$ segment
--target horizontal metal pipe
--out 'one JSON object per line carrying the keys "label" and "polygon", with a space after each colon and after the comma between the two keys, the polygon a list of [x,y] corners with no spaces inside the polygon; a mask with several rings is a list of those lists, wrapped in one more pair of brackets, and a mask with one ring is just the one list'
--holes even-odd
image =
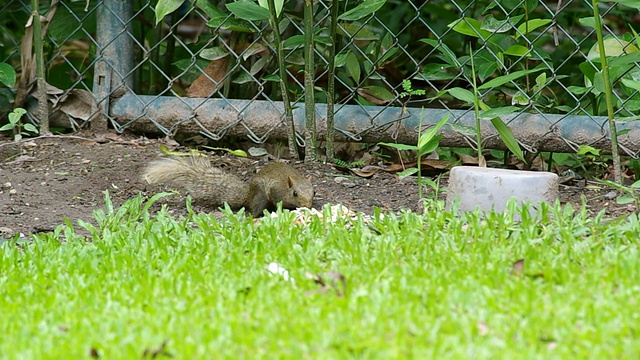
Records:
{"label": "horizontal metal pipe", "polygon": [[[258,142],[274,139],[287,139],[287,128],[283,121],[283,108],[281,103],[261,100],[233,100],[134,95],[129,93],[112,102],[111,111],[112,120],[119,131],[128,128],[134,131],[147,134],[183,134],[188,136],[204,132],[214,139],[227,135],[246,137]],[[387,107],[348,105],[341,105],[335,115],[335,126],[338,131],[336,141],[391,142],[413,144],[417,142],[419,125],[422,118],[422,129],[436,123],[447,114],[451,114],[450,121],[454,126],[445,126],[440,132],[444,135],[440,146],[468,147],[475,137],[468,127],[475,127],[474,111],[466,110],[426,109],[412,108]],[[502,117],[523,146],[534,151],[575,152],[579,145],[589,145],[603,150],[611,147],[605,117],[521,113]],[[640,122],[617,123],[618,130],[629,129],[619,139],[621,147],[627,155],[637,155],[640,151]],[[489,119],[480,121],[485,148],[505,149]],[[326,104],[316,104],[318,139],[326,139]],[[300,134],[304,134],[304,104],[298,104],[293,114]]]}

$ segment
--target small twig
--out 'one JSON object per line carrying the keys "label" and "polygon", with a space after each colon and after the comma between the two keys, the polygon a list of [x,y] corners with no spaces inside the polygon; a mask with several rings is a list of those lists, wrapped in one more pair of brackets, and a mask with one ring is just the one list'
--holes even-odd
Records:
{"label": "small twig", "polygon": [[46,134],[48,135],[43,135],[35,137],[29,138],[25,138],[19,141],[13,141],[5,143],[0,143],[0,147],[12,145],[17,145],[31,141],[35,140],[39,140],[48,138],[69,139],[81,140],[90,141],[96,141],[96,139],[87,138],[78,136],[70,135],[64,135]]}

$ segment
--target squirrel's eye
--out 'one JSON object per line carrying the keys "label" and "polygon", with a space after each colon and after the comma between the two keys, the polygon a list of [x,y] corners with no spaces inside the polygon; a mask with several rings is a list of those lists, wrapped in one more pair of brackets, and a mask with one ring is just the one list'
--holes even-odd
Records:
{"label": "squirrel's eye", "polygon": [[298,197],[298,195],[297,191],[294,190],[293,192],[293,196],[296,197]]}

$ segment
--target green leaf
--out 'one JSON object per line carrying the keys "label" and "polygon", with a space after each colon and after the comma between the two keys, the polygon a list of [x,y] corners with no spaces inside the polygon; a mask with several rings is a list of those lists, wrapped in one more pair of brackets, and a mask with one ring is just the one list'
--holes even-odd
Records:
{"label": "green leaf", "polygon": [[498,69],[499,65],[500,65],[498,61],[491,61],[489,62],[484,62],[477,65],[476,68],[477,73],[480,80],[483,81],[485,80],[494,74]]}
{"label": "green leaf", "polygon": [[416,145],[412,145],[393,143],[379,142],[378,145],[393,148],[397,150],[403,150],[414,151],[419,149]]}
{"label": "green leaf", "polygon": [[299,46],[304,46],[305,42],[304,37],[304,35],[293,35],[285,40],[283,43],[283,47],[286,49],[292,49]]}
{"label": "green leaf", "polygon": [[394,55],[395,55],[398,50],[398,48],[396,47],[392,47],[394,48],[389,49],[382,54],[379,59],[378,62],[382,63],[387,61],[388,60]]}
{"label": "green leaf", "polygon": [[242,84],[251,83],[255,81],[253,76],[249,73],[243,71],[239,73],[232,79],[232,83],[238,84]]}
{"label": "green leaf", "polygon": [[195,2],[195,6],[201,10],[206,14],[209,19],[219,17],[225,17],[228,15],[227,14],[219,9],[215,6],[208,0],[196,0]]}
{"label": "green leaf", "polygon": [[386,0],[365,0],[354,8],[344,13],[338,17],[339,20],[348,21],[353,21],[358,20],[375,12],[381,8],[386,2]]}
{"label": "green leaf", "polygon": [[450,114],[446,114],[436,125],[431,128],[420,135],[418,142],[419,156],[424,153],[425,147],[434,137],[437,132],[446,124],[450,117]]}
{"label": "green leaf", "polygon": [[521,20],[524,15],[515,16],[508,18],[505,20],[497,20],[492,14],[488,14],[483,18],[481,25],[481,29],[489,31],[493,33],[504,33],[509,31]]}
{"label": "green leaf", "polygon": [[[612,1],[607,0],[606,2],[612,2],[617,3],[630,7],[637,9],[640,9],[640,0],[610,0]],[[601,2],[605,2],[606,1],[600,0]]]}
{"label": "green leaf", "polygon": [[236,32],[251,33],[256,32],[256,29],[252,26],[250,22],[244,20],[226,16],[220,16],[222,17],[211,18],[206,24],[207,26],[217,30],[219,29],[233,31],[231,32]]}
{"label": "green leaf", "polygon": [[526,106],[530,104],[531,100],[528,95],[524,93],[521,91],[517,91],[512,97],[512,105],[516,104],[522,106]]}
{"label": "green leaf", "polygon": [[600,154],[600,150],[591,146],[585,145],[581,145],[576,153],[578,155],[582,155],[591,154],[597,156],[601,155]]}
{"label": "green leaf", "polygon": [[350,53],[351,52],[341,52],[335,56],[335,67],[341,67],[345,65],[347,60],[347,58]]}
{"label": "green leaf", "polygon": [[598,70],[593,66],[595,65],[587,61],[582,63],[579,66],[579,68],[586,78],[592,81],[593,81],[595,74]]}
{"label": "green leaf", "polygon": [[480,118],[493,118],[502,116],[512,114],[520,110],[520,108],[515,106],[506,106],[508,107],[504,107],[494,108],[480,113]]}
{"label": "green leaf", "polygon": [[517,56],[524,56],[531,57],[531,55],[530,51],[527,47],[520,45],[515,44],[504,50],[504,54],[508,55]]}
{"label": "green leaf", "polygon": [[2,62],[1,64],[0,62],[0,83],[1,83],[10,88],[13,88],[15,84],[16,80],[16,73],[12,66],[6,63]]}
{"label": "green leaf", "polygon": [[626,194],[618,197],[617,196],[616,202],[619,204],[626,204],[633,203],[635,200],[633,196]]}
{"label": "green leaf", "polygon": [[[605,52],[604,52],[607,57],[617,57],[626,54],[630,54],[634,52],[638,51],[638,48],[633,44],[625,40],[612,37],[605,37],[604,41],[603,41]],[[588,60],[600,59],[600,51],[598,43],[595,43],[590,49],[587,55]],[[613,61],[617,59],[611,60]]]}
{"label": "green leaf", "polygon": [[593,17],[586,17],[578,19],[579,23],[583,26],[595,29],[596,28],[595,23],[595,18]]}
{"label": "green leaf", "polygon": [[407,177],[414,174],[418,172],[418,169],[415,167],[410,167],[412,168],[408,168],[400,172],[396,173],[396,175],[397,175],[401,178]]}
{"label": "green leaf", "polygon": [[517,32],[514,39],[518,39],[521,34],[525,35],[537,29],[550,23],[553,20],[547,19],[532,19],[518,26],[518,34]]}
{"label": "green leaf", "polygon": [[473,104],[475,101],[475,97],[473,93],[465,89],[459,88],[460,87],[457,87],[446,90],[446,92],[447,92],[455,98],[462,101]]}
{"label": "green leaf", "polygon": [[483,39],[486,40],[492,34],[488,31],[481,29],[481,24],[478,20],[471,18],[466,17],[462,19],[459,19],[447,25],[451,29],[461,34]]}
{"label": "green leaf", "polygon": [[640,181],[638,181],[634,182],[634,183],[630,185],[630,187],[636,189],[640,189]]}
{"label": "green leaf", "polygon": [[361,88],[361,89],[365,90],[367,94],[376,98],[382,100],[386,102],[390,102],[394,100],[396,98],[395,97],[390,91],[385,88],[381,86],[365,86]]}
{"label": "green leaf", "polygon": [[18,123],[23,115],[26,114],[26,110],[22,108],[15,108],[10,114],[9,112],[8,118],[10,122],[10,123],[14,124],[14,125]]}
{"label": "green leaf", "polygon": [[545,72],[542,73],[536,77],[535,82],[536,80],[536,84],[533,89],[534,93],[537,93],[545,87],[547,83],[547,77]]}
{"label": "green leaf", "polygon": [[379,40],[379,36],[374,33],[369,29],[360,25],[352,23],[346,23],[337,29],[338,33],[345,36],[351,37],[355,40],[364,41],[375,41]]}
{"label": "green leaf", "polygon": [[422,146],[418,153],[419,156],[430,153],[436,150],[439,146],[440,141],[443,137],[443,135],[436,135],[428,142]]}
{"label": "green leaf", "polygon": [[451,123],[448,125],[451,130],[462,135],[469,136],[469,137],[476,136],[476,130],[475,128],[470,126],[453,123]]}
{"label": "green leaf", "polygon": [[183,4],[184,0],[159,0],[155,8],[156,21],[156,25],[164,19],[167,15],[172,13],[176,10]]}
{"label": "green leaf", "polygon": [[631,80],[629,79],[624,78],[620,80],[624,85],[632,89],[640,91],[640,81]]}
{"label": "green leaf", "polygon": [[569,92],[576,95],[580,95],[585,94],[590,91],[588,87],[578,86],[572,86],[574,85],[567,87],[567,90],[569,90]]}
{"label": "green leaf", "polygon": [[271,57],[270,55],[266,55],[266,56],[261,57],[256,61],[254,62],[249,70],[250,74],[255,75],[264,69],[265,66],[271,61]]}
{"label": "green leaf", "polygon": [[525,163],[524,155],[518,143],[513,135],[511,131],[507,126],[500,118],[496,117],[491,120],[491,122],[498,132],[499,136],[503,142],[512,153],[519,159]]}
{"label": "green leaf", "polygon": [[[280,18],[280,14],[283,8],[284,0],[274,0],[274,5],[276,9],[276,17]],[[269,10],[269,1],[267,0],[258,0],[259,5],[264,8],[268,10]]]}
{"label": "green leaf", "polygon": [[605,92],[605,87],[604,78],[601,72],[597,72],[594,77],[593,84],[595,88],[598,92]]}
{"label": "green leaf", "polygon": [[39,131],[34,125],[30,123],[27,123],[23,125],[24,129],[29,132],[37,134],[39,133]]}
{"label": "green leaf", "polygon": [[199,55],[204,59],[209,60],[211,61],[220,59],[225,57],[230,54],[226,51],[226,49],[222,47],[213,47],[209,48],[203,49]]}
{"label": "green leaf", "polygon": [[270,18],[270,14],[269,10],[251,1],[237,1],[232,3],[226,4],[227,9],[233,13],[236,16],[241,19],[249,21],[253,21],[266,20]]}
{"label": "green leaf", "polygon": [[617,57],[611,60],[608,64],[612,67],[621,66],[640,62],[640,51],[632,44],[628,44],[625,49],[626,54]]}
{"label": "green leaf", "polygon": [[360,63],[355,55],[351,52],[349,52],[347,56],[346,63],[346,67],[349,74],[353,80],[357,83],[360,81],[361,70],[360,67]]}
{"label": "green leaf", "polygon": [[438,40],[424,38],[419,40],[419,41],[430,45],[441,52],[444,56],[443,60],[447,62],[451,66],[459,67],[459,64],[457,60],[458,57],[455,54],[446,44],[438,41]]}
{"label": "green leaf", "polygon": [[9,124],[6,124],[1,127],[0,126],[0,131],[7,131],[12,130],[15,126],[15,125],[11,123],[7,123]]}
{"label": "green leaf", "polygon": [[447,64],[431,63],[430,64],[426,64],[422,71],[422,76],[413,77],[422,80],[445,80],[452,79],[456,78],[456,75],[451,73],[444,71],[452,66]]}
{"label": "green leaf", "polygon": [[269,75],[262,77],[262,80],[267,81],[279,82],[280,81],[280,77],[278,75],[274,74],[270,75]]}
{"label": "green leaf", "polygon": [[527,75],[533,73],[545,70],[546,69],[542,67],[533,69],[516,71],[512,73],[495,78],[485,83],[478,87],[479,90],[486,89],[495,88],[500,86],[504,84],[522,77]]}

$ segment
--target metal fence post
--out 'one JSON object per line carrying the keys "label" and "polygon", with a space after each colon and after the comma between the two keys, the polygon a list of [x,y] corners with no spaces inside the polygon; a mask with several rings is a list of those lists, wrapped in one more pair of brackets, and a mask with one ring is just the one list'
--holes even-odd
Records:
{"label": "metal fence post", "polygon": [[95,68],[93,92],[98,104],[102,116],[92,121],[92,128],[102,132],[107,130],[107,119],[110,119],[110,105],[111,97],[121,95],[129,89],[133,89],[133,75],[132,71],[134,62],[133,45],[133,35],[131,29],[131,22],[133,18],[132,4],[130,0],[103,0],[97,11],[97,55],[98,59]]}

